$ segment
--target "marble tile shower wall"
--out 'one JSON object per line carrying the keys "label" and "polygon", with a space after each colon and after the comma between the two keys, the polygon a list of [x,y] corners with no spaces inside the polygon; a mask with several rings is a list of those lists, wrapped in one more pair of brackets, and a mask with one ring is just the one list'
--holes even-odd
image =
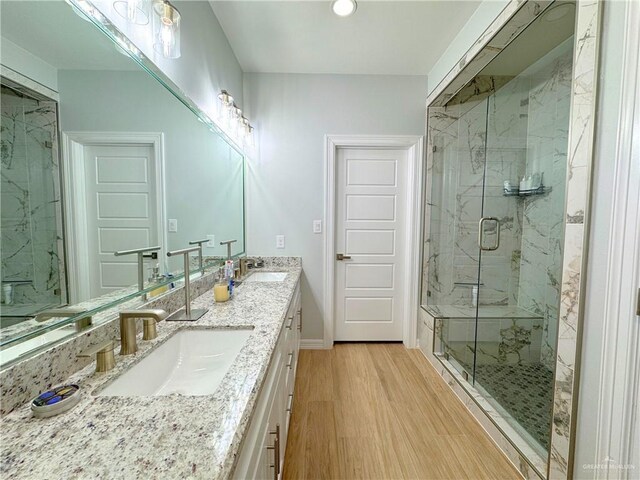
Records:
{"label": "marble tile shower wall", "polygon": [[[534,354],[525,356],[531,361],[542,361],[552,370],[555,358],[562,250],[564,195],[570,89],[572,40],[570,39],[516,77],[475,77],[473,95],[465,94],[464,102],[431,111],[430,132],[434,146],[429,226],[429,268],[424,270],[429,276],[425,291],[432,305],[471,305],[471,284],[478,280],[479,254],[477,245],[478,219],[483,216],[496,216],[501,222],[501,248],[494,252],[482,251],[479,304],[484,305],[518,306],[543,318],[543,322],[529,319],[503,319],[508,333],[519,326],[529,330]],[[537,172],[544,173],[545,185],[551,187],[551,192],[544,196],[523,199],[503,196],[503,183],[506,179],[515,184],[523,177]],[[503,342],[503,334],[497,334],[493,341]]]}
{"label": "marble tile shower wall", "polygon": [[430,253],[428,273],[429,278],[427,294],[431,304],[452,305],[471,305],[472,292],[470,284],[477,282],[480,257],[477,244],[478,220],[484,214],[499,217],[501,222],[501,248],[494,252],[483,252],[480,303],[484,305],[517,305],[519,270],[519,259],[513,259],[512,252],[519,249],[521,225],[516,202],[502,196],[503,180],[519,176],[523,168],[525,152],[509,130],[515,125],[526,133],[526,117],[523,125],[520,97],[511,93],[519,87],[519,82],[509,82],[500,92],[499,108],[504,109],[506,104],[513,103],[513,115],[490,125],[491,145],[487,144],[487,98],[471,99],[463,104],[447,107],[446,122],[433,122],[430,129],[436,146],[434,157],[429,231]]}
{"label": "marble tile shower wall", "polygon": [[2,88],[1,114],[2,142],[1,148],[2,178],[0,187],[2,215],[2,282],[28,281],[14,288],[14,305],[32,304],[39,305],[58,304],[66,298],[66,286],[64,280],[64,264],[62,252],[62,222],[60,212],[60,196],[56,104],[52,101],[39,101],[15,95],[8,89]]}
{"label": "marble tile shower wall", "polygon": [[535,64],[535,72],[529,76],[531,84],[528,100],[527,159],[527,175],[537,172],[544,172],[544,184],[552,189],[546,196],[524,198],[520,275],[521,287],[518,294],[518,304],[523,308],[540,315],[544,318],[541,352],[541,362],[550,369],[554,370],[561,284],[564,223],[564,208],[571,85],[573,39],[569,39]]}

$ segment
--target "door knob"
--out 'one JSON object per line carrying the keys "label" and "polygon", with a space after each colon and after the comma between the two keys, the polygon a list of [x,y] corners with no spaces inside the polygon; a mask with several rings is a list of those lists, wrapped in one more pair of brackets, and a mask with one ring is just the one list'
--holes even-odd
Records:
{"label": "door knob", "polygon": [[351,259],[351,256],[348,256],[341,253],[339,253],[336,255],[336,259],[339,260],[344,260]]}

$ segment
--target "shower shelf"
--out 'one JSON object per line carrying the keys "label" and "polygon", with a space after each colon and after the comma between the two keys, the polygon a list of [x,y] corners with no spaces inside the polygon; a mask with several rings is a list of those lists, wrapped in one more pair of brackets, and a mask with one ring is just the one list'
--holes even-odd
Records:
{"label": "shower shelf", "polygon": [[537,196],[544,195],[552,191],[552,187],[546,187],[543,185],[535,189],[525,190],[516,190],[518,189],[507,191],[503,191],[503,196],[510,197],[522,197]]}
{"label": "shower shelf", "polygon": [[476,310],[476,307],[460,305],[421,305],[422,309],[435,319],[471,319],[476,317],[486,319],[506,318],[515,319],[542,319],[543,316],[536,314],[517,306],[499,305],[481,305]]}

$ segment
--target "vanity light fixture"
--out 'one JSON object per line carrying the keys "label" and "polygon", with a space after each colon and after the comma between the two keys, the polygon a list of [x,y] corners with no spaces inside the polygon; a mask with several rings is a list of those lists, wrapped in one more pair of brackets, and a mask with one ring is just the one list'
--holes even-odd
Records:
{"label": "vanity light fixture", "polygon": [[249,121],[246,117],[242,116],[241,117],[239,121],[238,131],[238,135],[239,139],[243,142],[246,140],[248,133],[248,127],[250,126]]}
{"label": "vanity light fixture", "polygon": [[223,108],[228,108],[232,106],[234,101],[234,98],[225,90],[221,90],[220,94],[218,94],[218,98],[221,102],[223,106]]}
{"label": "vanity light fixture", "polygon": [[254,147],[254,136],[253,134],[254,128],[246,117],[242,115],[242,111],[234,102],[233,96],[227,90],[221,90],[218,96],[221,105],[219,118],[222,125],[223,130],[239,143],[240,145]]}
{"label": "vanity light fixture", "polygon": [[355,0],[334,0],[331,5],[333,12],[337,15],[341,17],[346,17],[351,15],[355,12],[357,8],[357,4]]}
{"label": "vanity light fixture", "polygon": [[179,58],[181,54],[180,49],[180,24],[181,16],[178,10],[167,0],[154,0],[153,7],[153,23],[154,47],[155,51],[161,54],[166,58]]}
{"label": "vanity light fixture", "polygon": [[229,126],[231,131],[234,135],[238,135],[240,132],[241,123],[242,115],[242,110],[234,103],[230,110],[229,122]]}
{"label": "vanity light fixture", "polygon": [[140,25],[147,25],[149,22],[150,0],[116,0],[113,4],[114,9],[120,16],[124,18],[130,23]]}

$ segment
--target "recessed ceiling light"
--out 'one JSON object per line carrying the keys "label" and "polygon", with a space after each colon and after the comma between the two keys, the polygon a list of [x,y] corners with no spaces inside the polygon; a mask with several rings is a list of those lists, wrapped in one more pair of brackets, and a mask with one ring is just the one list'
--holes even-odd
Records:
{"label": "recessed ceiling light", "polygon": [[355,0],[334,0],[331,5],[333,12],[337,15],[343,17],[350,16],[356,11],[357,5]]}

